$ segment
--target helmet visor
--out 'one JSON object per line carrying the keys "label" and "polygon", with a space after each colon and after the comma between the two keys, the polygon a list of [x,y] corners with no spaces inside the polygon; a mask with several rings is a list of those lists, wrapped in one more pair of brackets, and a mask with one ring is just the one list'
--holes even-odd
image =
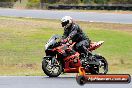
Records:
{"label": "helmet visor", "polygon": [[62,27],[64,27],[70,22],[68,21],[64,22],[61,23]]}

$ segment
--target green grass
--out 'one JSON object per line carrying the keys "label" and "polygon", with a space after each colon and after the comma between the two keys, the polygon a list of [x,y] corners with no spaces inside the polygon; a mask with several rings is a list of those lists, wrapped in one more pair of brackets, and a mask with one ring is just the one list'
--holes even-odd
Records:
{"label": "green grass", "polygon": [[[42,58],[44,55],[44,45],[49,38],[54,34],[61,34],[62,36],[63,30],[58,20],[49,20],[20,18],[4,17],[0,17],[0,23],[1,21],[0,28],[0,75],[44,75],[42,70],[41,69],[41,64]],[[132,29],[132,26],[128,24],[116,24],[98,23],[78,22],[83,29],[84,29],[85,33],[89,36],[91,40],[95,41],[104,40],[105,42],[103,46],[95,52],[99,53],[104,56],[108,60],[109,66],[109,73],[125,73],[132,74],[132,68],[131,70],[132,64],[132,36],[132,31],[129,29]]]}

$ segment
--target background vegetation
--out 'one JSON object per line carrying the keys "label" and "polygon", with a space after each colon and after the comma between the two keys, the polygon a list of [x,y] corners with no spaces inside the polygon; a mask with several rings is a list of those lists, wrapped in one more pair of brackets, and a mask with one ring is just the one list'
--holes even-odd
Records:
{"label": "background vegetation", "polygon": [[[35,8],[48,9],[47,7],[51,5],[60,5],[58,4],[63,5],[63,4],[66,5],[85,5],[89,4],[92,5],[101,4],[99,5],[108,4],[120,4],[124,6],[126,4],[132,4],[132,0],[0,0],[0,7],[16,8]],[[127,7],[125,7],[130,9],[131,8],[130,5],[127,5]],[[123,9],[122,6],[121,8]],[[97,6],[96,8],[98,8]],[[112,8],[111,6],[110,8]]]}
{"label": "background vegetation", "polygon": [[0,0],[0,2],[14,2],[18,0],[16,0]]}
{"label": "background vegetation", "polygon": [[28,0],[27,7],[28,8],[39,8],[40,6],[40,0]]}
{"label": "background vegetation", "polygon": [[[34,3],[42,2],[43,3],[58,3],[71,4],[77,4],[81,3],[92,4],[90,3],[95,4],[109,4],[107,3],[111,4],[109,3],[114,4],[132,4],[132,0],[28,0],[29,2]],[[10,2],[21,1],[23,0],[0,0],[0,2]]]}
{"label": "background vegetation", "polygon": [[[84,4],[132,4],[132,0],[41,0],[41,2],[44,2],[44,3],[64,3],[64,4],[79,4],[79,3],[84,3]],[[34,0],[35,1],[35,0]],[[36,1],[37,1],[37,0]]]}

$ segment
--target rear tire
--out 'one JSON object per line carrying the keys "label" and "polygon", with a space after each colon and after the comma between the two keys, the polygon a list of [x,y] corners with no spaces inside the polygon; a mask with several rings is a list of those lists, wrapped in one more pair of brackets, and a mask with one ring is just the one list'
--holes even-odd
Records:
{"label": "rear tire", "polygon": [[[96,68],[91,68],[92,72],[91,70],[91,74],[107,74],[108,70],[108,63],[105,58],[99,55],[95,55],[96,59],[98,59],[100,61],[101,65],[100,66],[96,66]],[[101,71],[102,69],[102,73]]]}
{"label": "rear tire", "polygon": [[100,56],[100,60],[103,64],[104,62],[104,68],[103,66],[104,72],[102,73],[98,73],[101,74],[107,74],[108,70],[108,63],[106,59],[104,57]]}
{"label": "rear tire", "polygon": [[[46,61],[51,61],[53,59],[51,58],[44,58],[42,62],[42,69],[47,76],[52,77],[58,77],[62,72],[62,66],[60,62],[59,65],[54,65],[54,63],[52,67],[51,65],[51,68],[49,64],[50,63]],[[53,68],[57,67],[58,68],[57,73],[54,73],[55,69]],[[49,66],[49,68],[47,67]],[[48,69],[50,68],[52,69]],[[58,61],[57,60],[57,62],[58,62]]]}

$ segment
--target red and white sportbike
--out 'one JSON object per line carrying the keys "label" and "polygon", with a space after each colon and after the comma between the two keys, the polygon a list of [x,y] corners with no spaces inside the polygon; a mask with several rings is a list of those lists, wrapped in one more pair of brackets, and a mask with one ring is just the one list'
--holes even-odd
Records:
{"label": "red and white sportbike", "polygon": [[[60,41],[61,37],[59,35],[55,35],[53,36],[52,36],[46,44],[45,46],[45,50],[46,56],[43,57],[42,65],[42,69],[47,76],[51,77],[55,77],[59,76],[62,73],[78,73],[79,71],[79,67],[81,67],[86,70],[84,71],[88,74],[106,74],[108,71],[108,64],[104,57],[101,56],[96,54],[92,54],[92,59],[91,59],[86,63],[88,64],[83,65],[82,60],[83,62],[84,57],[80,57],[82,56],[81,54],[73,50],[75,44],[77,43],[75,42],[68,42],[64,44],[63,45]],[[100,47],[104,42],[105,41],[101,41],[97,42],[91,42],[90,47],[87,49],[92,52],[94,50]]]}

